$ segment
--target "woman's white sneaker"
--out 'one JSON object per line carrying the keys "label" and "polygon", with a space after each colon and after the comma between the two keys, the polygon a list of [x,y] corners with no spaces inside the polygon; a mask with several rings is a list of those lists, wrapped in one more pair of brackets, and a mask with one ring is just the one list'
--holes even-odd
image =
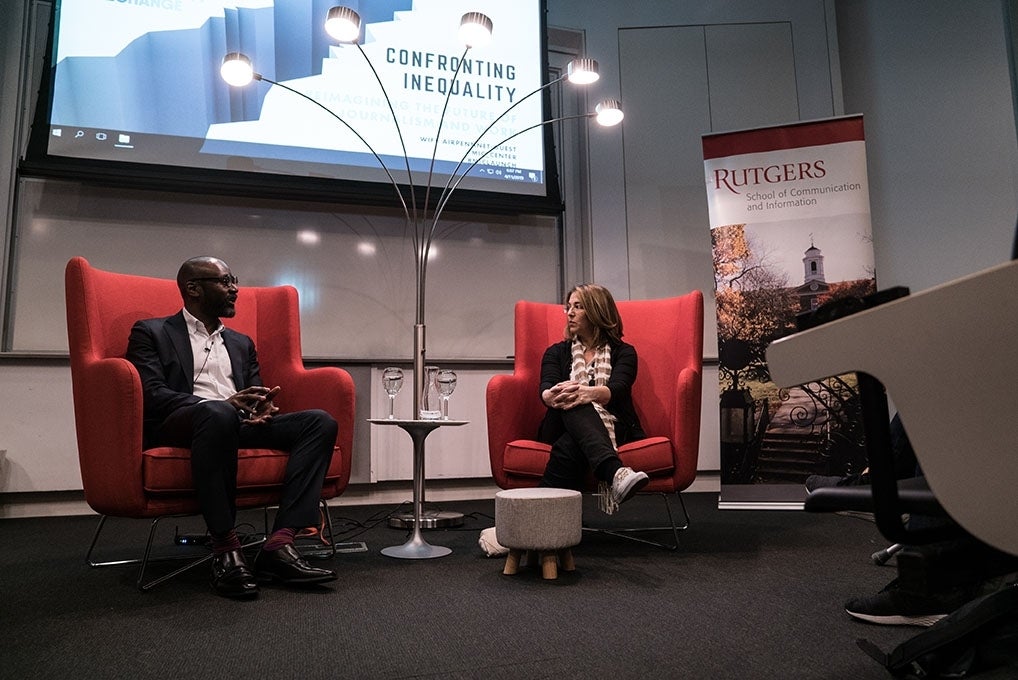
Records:
{"label": "woman's white sneaker", "polygon": [[611,493],[613,501],[617,504],[623,503],[631,498],[650,481],[647,474],[643,472],[638,472],[629,467],[622,467],[616,471],[611,488]]}

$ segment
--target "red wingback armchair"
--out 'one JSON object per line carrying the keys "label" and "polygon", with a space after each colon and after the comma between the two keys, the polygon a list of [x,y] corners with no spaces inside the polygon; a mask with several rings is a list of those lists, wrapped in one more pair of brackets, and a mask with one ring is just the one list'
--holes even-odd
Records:
{"label": "red wingback armchair", "polygon": [[[619,454],[624,464],[651,476],[643,492],[677,493],[691,486],[697,470],[701,403],[703,338],[703,300],[701,291],[693,291],[683,296],[656,300],[618,301],[626,341],[635,346],[638,356],[638,376],[633,388],[633,400],[647,438],[620,446]],[[515,305],[515,355],[512,375],[496,375],[488,382],[486,400],[490,465],[494,480],[503,489],[536,486],[542,476],[551,447],[533,439],[546,409],[539,397],[541,359],[546,348],[562,339],[565,323],[561,305],[521,301]]]}
{"label": "red wingback armchair", "polygon": [[[149,518],[200,513],[191,478],[189,449],[169,447],[142,449],[142,389],[136,368],[124,358],[131,326],[139,319],[170,315],[181,309],[182,301],[174,280],[108,272],[94,268],[82,257],[71,258],[65,270],[66,307],[74,410],[80,468],[86,503],[102,516],[96,538],[106,517]],[[322,501],[342,494],[350,480],[355,398],[353,380],[347,372],[334,366],[306,370],[302,363],[297,293],[291,286],[241,288],[230,327],[254,338],[264,383],[283,387],[275,402],[283,412],[319,408],[331,413],[340,427],[335,450],[322,490]],[[237,508],[265,507],[277,503],[287,457],[286,452],[267,449],[242,449],[238,465]]]}

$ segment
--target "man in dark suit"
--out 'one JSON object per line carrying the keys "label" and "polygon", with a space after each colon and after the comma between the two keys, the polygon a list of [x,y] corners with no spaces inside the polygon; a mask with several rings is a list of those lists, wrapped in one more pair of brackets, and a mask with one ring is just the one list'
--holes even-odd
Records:
{"label": "man in dark suit", "polygon": [[[196,257],[183,262],[176,277],[184,308],[174,316],[138,321],[132,329],[126,356],[139,371],[144,398],[144,445],[190,447],[192,476],[213,549],[212,585],[216,592],[229,597],[250,598],[258,594],[258,580],[274,580],[290,583],[321,583],[337,579],[334,571],[310,566],[293,545],[295,532],[318,523],[319,496],[337,436],[337,423],[328,413],[318,410],[281,414],[272,401],[280,389],[263,386],[253,339],[225,327],[219,319],[234,317],[238,281],[224,261],[210,257]],[[273,529],[253,562],[254,571],[247,565],[235,527],[236,514],[237,460],[238,448],[271,448],[290,451],[283,489]]]}

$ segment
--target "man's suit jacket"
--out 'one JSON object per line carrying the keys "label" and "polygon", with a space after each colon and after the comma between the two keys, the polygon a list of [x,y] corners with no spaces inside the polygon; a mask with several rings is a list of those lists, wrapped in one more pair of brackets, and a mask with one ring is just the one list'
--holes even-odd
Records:
{"label": "man's suit jacket", "polygon": [[[193,394],[194,359],[183,311],[169,317],[142,320],[135,323],[131,331],[126,357],[137,369],[141,378],[144,406],[144,429],[147,441],[152,431],[171,413],[180,407],[202,402],[201,398]],[[221,335],[231,361],[234,383],[238,391],[250,386],[262,385],[254,342],[251,338],[225,327]]]}

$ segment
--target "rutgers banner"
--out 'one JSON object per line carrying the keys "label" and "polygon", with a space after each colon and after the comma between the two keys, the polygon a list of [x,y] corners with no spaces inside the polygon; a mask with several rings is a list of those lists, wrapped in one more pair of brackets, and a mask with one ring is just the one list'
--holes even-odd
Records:
{"label": "rutgers banner", "polygon": [[875,285],[863,124],[862,116],[852,116],[705,136],[702,141],[714,263],[718,337],[721,448],[721,507],[801,507],[805,492],[804,482],[812,475],[845,476],[861,472],[865,462],[855,378],[851,375],[831,378],[789,389],[779,389],[770,379],[764,355],[768,343],[796,331],[796,317],[836,298],[874,293]]}

